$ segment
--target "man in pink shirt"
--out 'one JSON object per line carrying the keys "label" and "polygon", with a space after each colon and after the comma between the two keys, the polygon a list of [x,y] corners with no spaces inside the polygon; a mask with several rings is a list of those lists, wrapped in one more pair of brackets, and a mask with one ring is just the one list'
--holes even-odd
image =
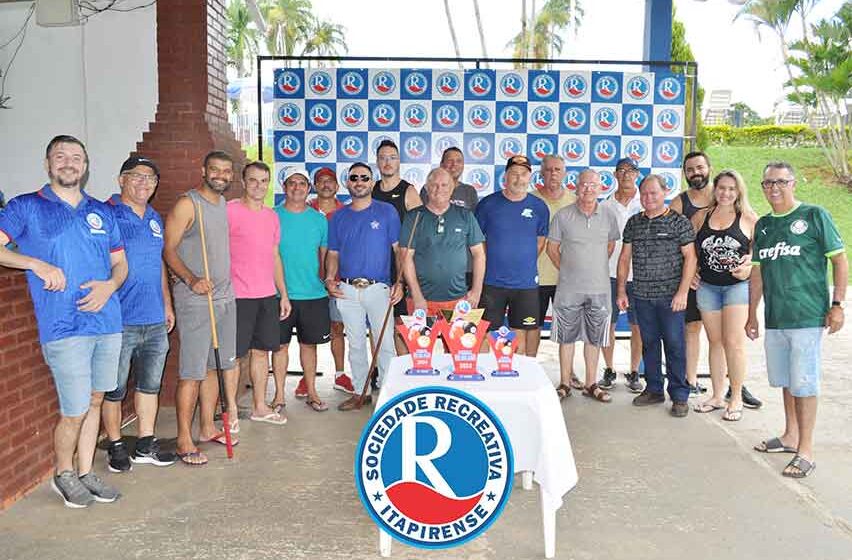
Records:
{"label": "man in pink shirt", "polygon": [[[282,403],[270,407],[265,401],[268,372],[268,352],[279,350],[279,321],[289,315],[291,308],[287,293],[282,262],[278,250],[280,235],[279,221],[274,211],[264,205],[270,182],[270,169],[264,162],[256,161],[246,165],[242,172],[245,194],[240,198],[228,202],[227,207],[231,261],[231,278],[236,300],[237,314],[236,356],[241,360],[248,354],[253,391],[253,406],[251,420],[278,425],[284,425],[287,420]],[[230,388],[234,391],[229,397],[229,402],[236,402],[236,387]]]}

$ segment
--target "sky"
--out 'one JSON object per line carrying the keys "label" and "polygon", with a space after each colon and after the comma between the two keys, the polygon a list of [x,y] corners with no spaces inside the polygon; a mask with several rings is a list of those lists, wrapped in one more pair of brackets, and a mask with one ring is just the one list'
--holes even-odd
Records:
{"label": "sky", "polygon": [[[677,16],[685,25],[688,39],[698,64],[699,81],[708,94],[713,90],[724,89],[733,90],[732,102],[743,101],[763,116],[771,116],[776,102],[783,98],[782,87],[786,77],[777,39],[764,28],[759,37],[752,23],[745,20],[733,21],[739,7],[725,0],[675,0]],[[313,0],[314,14],[341,24],[346,28],[346,39],[350,56],[418,56],[455,57],[446,19],[443,0],[361,0],[357,1]],[[642,60],[645,0],[580,0],[585,16],[575,37],[573,30],[564,32],[565,45],[560,57],[574,59]],[[521,0],[479,0],[489,57],[511,57],[511,47],[506,45],[520,29]],[[471,0],[449,0],[450,8],[462,57],[482,56]],[[843,0],[821,0],[812,14],[813,21],[832,15],[838,10]],[[382,63],[371,66],[400,66],[400,63]],[[801,28],[797,19],[791,27],[794,32]],[[537,0],[539,8],[545,0]],[[527,0],[528,7],[535,1]]]}

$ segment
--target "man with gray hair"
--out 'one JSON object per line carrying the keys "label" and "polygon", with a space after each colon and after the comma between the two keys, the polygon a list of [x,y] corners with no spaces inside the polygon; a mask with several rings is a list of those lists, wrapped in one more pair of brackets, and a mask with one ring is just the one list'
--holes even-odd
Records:
{"label": "man with gray hair", "polygon": [[611,400],[610,394],[596,384],[597,366],[601,348],[608,345],[610,314],[610,290],[608,262],[616,241],[622,238],[616,215],[610,210],[598,204],[597,199],[601,190],[601,180],[598,172],[588,169],[579,174],[577,186],[578,201],[558,211],[551,221],[546,248],[547,255],[558,272],[559,278],[554,297],[554,321],[557,325],[557,340],[559,346],[561,382],[557,391],[562,398],[570,394],[569,384],[574,376],[573,367],[574,343],[584,341],[585,381],[583,395],[605,403]]}

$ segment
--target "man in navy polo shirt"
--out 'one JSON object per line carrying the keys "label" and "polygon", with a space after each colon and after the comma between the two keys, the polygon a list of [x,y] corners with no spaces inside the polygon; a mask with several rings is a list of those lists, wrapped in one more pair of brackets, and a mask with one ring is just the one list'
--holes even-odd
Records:
{"label": "man in navy polo shirt", "polygon": [[[158,398],[167,353],[169,348],[168,335],[175,323],[170,293],[162,259],[163,239],[163,223],[161,217],[147,202],[155,192],[159,179],[159,169],[153,161],[140,157],[130,157],[121,166],[119,178],[121,193],[112,196],[107,202],[112,206],[116,222],[123,238],[128,264],[128,276],[118,292],[122,312],[123,334],[116,389],[106,393],[102,411],[104,427],[108,437],[108,469],[113,472],[123,472],[132,470],[131,463],[167,466],[175,462],[175,456],[160,451],[158,442],[154,436],[154,428],[158,407]],[[126,445],[121,439],[121,404],[127,393],[126,387],[132,365],[135,382],[134,406],[137,416],[137,440],[133,455],[129,456]]]}
{"label": "man in navy polo shirt", "polygon": [[[337,302],[350,348],[349,357],[354,387],[356,394],[339,405],[339,410],[354,410],[373,401],[369,393],[364,401],[360,401],[360,392],[366,383],[369,368],[365,324],[369,318],[373,341],[377,341],[389,300],[396,304],[402,297],[401,287],[396,283],[392,287],[390,274],[391,254],[398,259],[399,217],[393,205],[372,199],[373,175],[369,165],[359,162],[351,165],[348,174],[347,187],[352,198],[351,204],[336,211],[329,224],[328,250],[326,260],[325,286],[330,296],[338,298]],[[383,336],[379,342],[379,359],[380,385],[394,354],[393,323],[389,321]]]}
{"label": "man in navy polo shirt", "polygon": [[[121,495],[91,471],[99,427],[101,403],[105,392],[116,388],[116,374],[122,339],[122,316],[117,291],[127,275],[127,265],[120,233],[110,208],[83,192],[88,176],[88,156],[82,142],[71,136],[64,135],[53,138],[47,146],[45,166],[51,181],[39,191],[15,197],[0,215],[0,265],[25,270],[35,310],[42,350],[55,382],[60,408],[60,419],[54,433],[56,472],[51,485],[69,508],[84,508],[95,501],[112,503]],[[3,247],[11,240],[19,246],[17,254]],[[77,451],[77,472],[72,462]]]}
{"label": "man in navy polo shirt", "polygon": [[502,325],[507,306],[509,310],[509,326],[515,331],[518,342],[517,353],[526,354],[527,342],[531,343],[540,321],[539,313],[537,260],[544,247],[550,218],[547,206],[542,200],[528,193],[531,169],[527,156],[517,155],[507,159],[505,175],[505,188],[482,199],[476,208],[475,214],[486,240],[486,269],[481,303],[484,308],[484,319],[490,322],[489,330],[497,329]]}

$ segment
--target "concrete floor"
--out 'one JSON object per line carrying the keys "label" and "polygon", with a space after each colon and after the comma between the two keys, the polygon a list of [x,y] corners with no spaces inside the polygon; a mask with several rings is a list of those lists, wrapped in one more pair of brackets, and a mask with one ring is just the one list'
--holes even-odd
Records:
{"label": "concrete floor", "polygon": [[[562,403],[580,478],[557,517],[557,559],[688,558],[788,559],[809,558],[848,560],[852,557],[852,424],[852,384],[847,365],[852,362],[852,324],[839,334],[826,338],[824,379],[817,432],[817,472],[800,483],[779,476],[790,455],[763,455],[750,450],[754,443],[780,432],[783,420],[779,391],[767,388],[761,341],[749,344],[750,368],[748,386],[767,403],[761,411],[747,411],[741,423],[722,422],[719,414],[691,414],[684,420],[670,418],[666,408],[635,409],[619,377],[612,404],[604,405],[575,395]],[[45,484],[0,516],[0,559],[152,558],[165,559],[352,559],[378,557],[377,530],[358,501],[352,477],[353,448],[370,411],[316,413],[289,396],[299,378],[288,378],[288,425],[280,427],[243,421],[235,460],[227,461],[222,445],[206,444],[211,463],[204,468],[136,466],[131,474],[103,476],[125,494],[116,504],[97,504],[85,510],[67,510]],[[457,549],[429,552],[394,543],[394,558],[510,558],[544,558],[538,490],[522,491],[519,477],[504,515],[480,538]],[[556,345],[544,341],[540,357],[547,373],[557,379]],[[162,413],[157,429],[162,438],[175,435],[173,409]],[[345,397],[331,389],[330,374],[320,380],[321,396],[334,406]],[[331,372],[329,352],[321,351],[321,369]],[[626,361],[626,341],[620,341],[616,359]],[[105,474],[104,452],[98,451],[97,470]]]}

